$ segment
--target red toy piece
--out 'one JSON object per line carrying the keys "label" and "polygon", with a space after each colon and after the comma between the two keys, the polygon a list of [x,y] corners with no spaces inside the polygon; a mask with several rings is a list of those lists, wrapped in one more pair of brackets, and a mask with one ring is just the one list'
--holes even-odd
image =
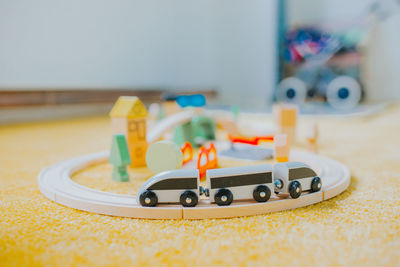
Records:
{"label": "red toy piece", "polygon": [[181,149],[183,156],[183,160],[182,165],[186,164],[186,163],[191,161],[193,158],[193,148],[190,142],[185,142],[181,148]]}
{"label": "red toy piece", "polygon": [[274,137],[272,136],[258,136],[250,138],[242,137],[234,137],[230,135],[228,135],[229,140],[233,143],[241,143],[253,145],[257,145],[261,142],[263,141],[266,142],[272,142],[274,141]]}
{"label": "red toy piece", "polygon": [[210,144],[209,148],[204,147],[204,146],[200,148],[200,151],[198,157],[197,167],[199,170],[200,175],[200,179],[204,178],[208,169],[213,169],[218,167],[217,152],[214,143],[210,143]]}

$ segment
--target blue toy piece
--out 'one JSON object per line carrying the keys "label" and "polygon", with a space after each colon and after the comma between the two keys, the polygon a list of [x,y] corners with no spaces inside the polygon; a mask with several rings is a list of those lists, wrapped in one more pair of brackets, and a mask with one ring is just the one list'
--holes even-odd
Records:
{"label": "blue toy piece", "polygon": [[190,107],[188,106],[197,107],[201,107],[206,105],[206,99],[204,95],[200,94],[197,94],[193,95],[181,95],[176,98],[176,103],[177,101],[178,105],[184,108],[185,107]]}

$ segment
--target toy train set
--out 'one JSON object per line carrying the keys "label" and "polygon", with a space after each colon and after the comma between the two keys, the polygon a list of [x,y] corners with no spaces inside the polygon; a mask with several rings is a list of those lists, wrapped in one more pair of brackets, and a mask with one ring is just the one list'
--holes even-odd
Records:
{"label": "toy train set", "polygon": [[[262,214],[306,206],[331,198],[344,191],[350,184],[350,173],[344,165],[316,154],[318,132],[316,127],[306,136],[311,152],[292,151],[289,146],[296,142],[297,107],[292,105],[279,105],[273,108],[277,123],[276,132],[272,135],[253,136],[240,133],[237,121],[224,117],[215,116],[197,107],[205,103],[192,96],[183,98],[184,106],[193,106],[197,109],[178,112],[158,121],[146,135],[147,109],[137,97],[120,97],[110,112],[112,133],[111,150],[75,158],[48,167],[39,174],[39,189],[47,198],[66,206],[95,213],[136,218],[161,219],[189,219],[224,218]],[[125,183],[130,181],[128,166],[135,174],[137,169],[145,167],[155,175],[145,181],[136,196],[101,191],[81,185],[72,180],[71,176],[91,165],[106,162],[113,164],[112,181],[119,183]],[[263,164],[238,167],[220,168],[218,157],[225,157],[232,159],[259,161],[273,158],[276,164]],[[223,141],[217,141],[215,132],[219,121],[227,133],[230,146]],[[260,142],[273,142],[273,149],[260,147]],[[199,147],[197,159],[193,157],[193,147]],[[173,141],[166,139],[164,135],[173,133]],[[172,111],[178,107],[172,105],[167,105]],[[236,145],[236,143],[244,143],[245,147]]]}
{"label": "toy train set", "polygon": [[221,206],[230,205],[233,200],[241,200],[252,199],[258,202],[265,202],[269,200],[273,191],[276,194],[288,194],[291,198],[295,199],[300,197],[303,191],[317,192],[321,189],[322,183],[320,178],[309,166],[304,163],[298,162],[289,162],[285,163],[279,163],[274,166],[266,164],[242,167],[238,167],[214,169],[207,170],[206,175],[206,189],[200,185],[199,170],[175,170],[163,172],[156,175],[149,179],[140,189],[137,196],[137,202],[146,207],[153,207],[160,203],[179,203],[185,207],[195,207],[198,203],[199,197],[203,195],[209,198],[211,202]]}

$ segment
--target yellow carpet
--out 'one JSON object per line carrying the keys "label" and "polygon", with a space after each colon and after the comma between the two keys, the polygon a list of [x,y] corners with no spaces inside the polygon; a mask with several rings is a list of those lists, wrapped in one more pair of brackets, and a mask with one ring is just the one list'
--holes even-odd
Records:
{"label": "yellow carpet", "polygon": [[[359,266],[400,266],[400,107],[395,107],[373,117],[365,118],[319,120],[321,138],[320,153],[341,161],[349,167],[352,173],[352,184],[346,192],[330,200],[304,208],[265,215],[241,218],[191,221],[185,220],[145,220],[105,216],[74,210],[54,203],[44,197],[38,190],[37,175],[42,168],[59,161],[84,154],[108,149],[110,144],[110,130],[108,117],[101,117],[0,127],[0,266],[34,265],[55,266],[88,265],[150,265],[203,266],[218,265],[223,266],[238,265],[261,266],[312,266],[316,264],[324,266],[348,265]],[[103,178],[110,175],[111,169],[107,164],[78,174],[74,179],[78,181],[103,190],[134,193],[139,185],[132,182],[125,187]],[[148,173],[143,171],[139,179],[144,179]],[[308,122],[304,118],[300,123]]]}

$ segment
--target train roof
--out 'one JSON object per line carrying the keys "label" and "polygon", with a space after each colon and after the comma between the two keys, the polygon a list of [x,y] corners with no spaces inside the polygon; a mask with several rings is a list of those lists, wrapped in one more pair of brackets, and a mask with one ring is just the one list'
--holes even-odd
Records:
{"label": "train roof", "polygon": [[183,178],[194,177],[198,177],[198,170],[196,169],[191,170],[185,169],[182,169],[178,170],[171,170],[162,172],[153,176],[146,181],[141,187],[138,192],[138,193],[143,191],[145,190],[153,184],[159,181],[170,178]]}
{"label": "train roof", "polygon": [[279,163],[274,166],[275,167],[280,167],[280,168],[284,167],[290,169],[306,167],[306,168],[310,168],[310,166],[302,162],[285,162],[283,163]]}

